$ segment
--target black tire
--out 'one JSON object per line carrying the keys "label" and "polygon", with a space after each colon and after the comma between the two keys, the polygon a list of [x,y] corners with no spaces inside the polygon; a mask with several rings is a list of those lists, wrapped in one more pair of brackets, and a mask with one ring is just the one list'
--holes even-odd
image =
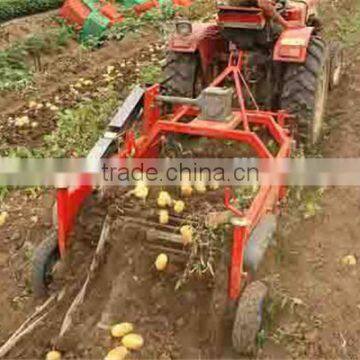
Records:
{"label": "black tire", "polygon": [[51,276],[53,268],[56,263],[60,257],[57,240],[57,232],[53,231],[42,241],[36,249],[34,255],[32,265],[32,286],[34,294],[39,297],[42,297],[46,295],[48,291],[48,286],[51,280]]}
{"label": "black tire", "polygon": [[203,79],[200,61],[198,53],[187,53],[169,52],[167,56],[166,63],[163,69],[163,76],[164,80],[162,84],[164,95],[175,96],[194,98],[198,96],[203,86]]}
{"label": "black tire", "polygon": [[284,76],[282,93],[280,99],[280,108],[286,110],[295,117],[296,125],[296,137],[299,142],[309,147],[317,143],[320,138],[324,115],[329,85],[329,53],[327,48],[323,41],[319,38],[315,36],[311,38],[308,48],[308,52],[306,60],[304,64],[288,63]]}
{"label": "black tire", "polygon": [[330,63],[329,90],[333,90],[340,84],[343,73],[344,67],[344,50],[343,46],[340,42],[336,41],[330,43],[329,49],[330,55]]}
{"label": "black tire", "polygon": [[265,300],[267,293],[267,288],[261,281],[256,281],[249,284],[245,289],[239,300],[233,327],[232,338],[233,348],[239,353],[246,355],[252,355],[256,354],[257,348],[256,340],[262,325],[263,319],[263,309]]}

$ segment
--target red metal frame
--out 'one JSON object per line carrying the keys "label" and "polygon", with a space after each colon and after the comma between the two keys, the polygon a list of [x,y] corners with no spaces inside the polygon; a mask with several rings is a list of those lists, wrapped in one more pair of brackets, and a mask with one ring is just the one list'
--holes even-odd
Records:
{"label": "red metal frame", "polygon": [[266,23],[266,19],[263,12],[260,8],[250,7],[245,7],[223,6],[218,6],[218,25],[226,27],[226,24],[232,25],[233,24],[246,24],[250,28],[257,29],[263,29]]}
{"label": "red metal frame", "polygon": [[266,17],[274,17],[276,14],[276,21],[282,25],[283,31],[274,47],[273,59],[276,61],[287,62],[304,63],[306,59],[308,44],[314,30],[314,28],[306,25],[308,17],[319,0],[305,0],[299,3],[291,3],[291,6],[285,10],[282,17],[278,14],[271,3],[264,0],[262,3],[263,8],[223,6],[219,6],[218,20],[218,24],[193,24],[193,30],[191,34],[184,36],[174,33],[170,39],[168,48],[173,52],[190,53],[199,52],[204,74],[207,74],[208,67],[214,58],[220,58],[221,54],[225,54],[227,43],[225,39],[220,36],[220,31],[227,23],[231,25],[242,24],[251,28],[263,28]]}
{"label": "red metal frame", "polygon": [[303,63],[306,61],[308,45],[314,29],[313,27],[299,27],[301,28],[288,29],[284,30],[277,41],[274,48],[273,58],[275,61],[290,62]]}
{"label": "red metal frame", "polygon": [[[160,86],[155,85],[148,89],[145,94],[143,121],[143,134],[136,140],[132,131],[126,135],[124,148],[116,155],[120,158],[132,157],[145,158],[156,157],[158,154],[161,137],[167,134],[177,133],[194,135],[220,139],[228,139],[249,144],[260,158],[268,159],[289,157],[291,138],[287,130],[280,125],[284,123],[287,115],[280,111],[276,113],[261,111],[257,108],[256,100],[252,97],[255,110],[247,110],[245,107],[243,89],[252,96],[248,87],[241,72],[243,53],[232,51],[227,68],[214,80],[211,86],[220,86],[225,79],[232,78],[235,84],[240,109],[233,110],[233,120],[227,123],[202,120],[196,118],[200,110],[191,106],[181,106],[176,108],[172,116],[166,116],[166,120],[161,118],[160,113],[161,106],[156,99],[159,94]],[[251,205],[246,211],[241,211],[237,208],[235,200],[231,198],[230,190],[225,190],[225,206],[233,212],[234,216],[242,220],[240,225],[234,225],[231,264],[229,270],[229,299],[236,299],[240,294],[244,277],[243,262],[244,251],[251,232],[266,213],[276,211],[277,205],[284,193],[283,186],[275,185],[261,185],[258,193]],[[74,220],[83,201],[91,192],[91,187],[86,185],[72,190],[68,189],[62,189],[58,191],[58,218],[59,246],[62,256],[68,244],[67,238],[73,226]],[[251,130],[251,125],[264,126],[279,145],[279,151],[275,156],[269,151],[259,136]],[[180,122],[185,116],[194,118],[189,122]]]}
{"label": "red metal frame", "polygon": [[208,69],[214,58],[218,58],[222,54],[226,54],[227,44],[219,33],[220,29],[217,24],[209,23],[194,23],[192,26],[192,34],[185,36],[183,36],[175,32],[169,39],[168,49],[174,52],[187,53],[194,53],[198,52],[200,56],[203,73],[206,74]]}

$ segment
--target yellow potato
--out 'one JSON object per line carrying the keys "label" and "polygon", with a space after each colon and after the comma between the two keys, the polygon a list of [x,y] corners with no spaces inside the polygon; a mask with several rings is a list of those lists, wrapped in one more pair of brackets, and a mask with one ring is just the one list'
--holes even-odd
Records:
{"label": "yellow potato", "polygon": [[174,202],[174,210],[176,213],[180,213],[184,211],[185,207],[185,205],[184,201],[180,200]]}
{"label": "yellow potato", "polygon": [[155,262],[155,266],[158,271],[162,271],[166,269],[168,262],[168,256],[166,254],[162,253],[158,255]]}
{"label": "yellow potato", "polygon": [[192,243],[193,239],[193,228],[189,225],[185,225],[180,228],[180,232],[182,236],[182,241],[184,245],[187,245]]}
{"label": "yellow potato", "polygon": [[210,189],[212,190],[216,190],[220,188],[218,187],[220,187],[218,182],[216,181],[212,181],[210,184]]}
{"label": "yellow potato", "polygon": [[353,266],[357,264],[357,261],[354,255],[346,255],[348,256],[344,256],[341,260],[341,262],[344,266],[345,265]]}
{"label": "yellow potato", "polygon": [[171,197],[169,193],[165,191],[161,191],[158,196],[157,202],[158,206],[163,207],[170,206],[172,202],[172,201]]}
{"label": "yellow potato", "polygon": [[127,334],[130,333],[134,330],[133,324],[132,324],[128,322],[122,322],[124,323],[115,324],[115,325],[111,327],[111,335],[116,338],[122,337]]}
{"label": "yellow potato", "polygon": [[115,67],[110,65],[108,66],[107,67],[107,72],[108,74],[113,72],[115,69]]}
{"label": "yellow potato", "polygon": [[121,360],[125,359],[125,358],[129,352],[128,352],[127,348],[123,346],[119,346],[111,350],[107,355],[104,360]]}
{"label": "yellow potato", "polygon": [[37,103],[34,101],[30,101],[28,105],[29,108],[32,109],[37,107]]}
{"label": "yellow potato", "polygon": [[181,187],[181,193],[183,196],[190,197],[192,195],[193,189],[191,185],[189,184],[182,184]]}
{"label": "yellow potato", "polygon": [[25,125],[27,125],[31,122],[30,121],[29,117],[25,115],[25,116],[18,117],[15,119],[15,123],[14,123],[16,127],[21,127]]}
{"label": "yellow potato", "polygon": [[137,181],[135,188],[133,192],[136,197],[142,199],[146,199],[149,193],[149,189],[144,181],[139,181],[138,183]]}
{"label": "yellow potato", "polygon": [[61,360],[61,353],[58,351],[54,350],[49,352],[46,354],[46,360]]}
{"label": "yellow potato", "polygon": [[169,215],[167,210],[160,210],[159,215],[159,223],[162,224],[167,224],[169,221]]}
{"label": "yellow potato", "polygon": [[202,194],[206,192],[206,186],[204,182],[202,181],[197,181],[194,185],[195,189],[197,192]]}
{"label": "yellow potato", "polygon": [[122,340],[122,344],[128,349],[134,350],[138,350],[143,346],[144,342],[144,340],[141,335],[136,334],[132,333],[134,334],[129,334],[124,336]]}
{"label": "yellow potato", "polygon": [[48,108],[52,111],[58,111],[59,109],[56,105],[52,105]]}
{"label": "yellow potato", "polygon": [[4,225],[8,216],[8,214],[5,210],[4,212],[1,212],[0,215],[0,227]]}
{"label": "yellow potato", "polygon": [[93,81],[91,80],[86,80],[82,83],[87,86],[89,85],[92,85],[93,83]]}

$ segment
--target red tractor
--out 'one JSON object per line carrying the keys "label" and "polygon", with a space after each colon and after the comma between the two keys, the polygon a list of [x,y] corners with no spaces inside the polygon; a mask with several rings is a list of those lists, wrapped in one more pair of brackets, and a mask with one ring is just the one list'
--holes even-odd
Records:
{"label": "red tractor", "polygon": [[[242,6],[219,6],[217,22],[203,24],[180,20],[176,22],[176,32],[170,39],[168,57],[164,72],[165,82],[143,89],[137,87],[133,90],[108,126],[108,130],[91,151],[88,158],[98,160],[110,156],[116,159],[161,157],[165,146],[175,144],[172,140],[176,135],[217,139],[247,144],[258,157],[271,160],[290,157],[294,138],[307,147],[319,141],[328,91],[339,83],[342,67],[342,51],[338,44],[327,45],[320,35],[321,25],[316,13],[317,0],[280,0],[273,4],[264,0],[242,2]],[[259,190],[249,206],[242,208],[230,189],[225,189],[224,206],[231,214],[232,235],[228,253],[228,285],[227,298],[236,308],[232,337],[234,348],[242,353],[252,353],[255,349],[255,340],[261,325],[266,286],[261,281],[251,281],[265,253],[269,237],[274,233],[279,202],[286,194],[284,184],[260,184]],[[46,284],[55,260],[65,255],[70,246],[70,237],[78,212],[85,200],[95,190],[90,183],[80,181],[79,186],[58,189],[56,219],[53,232],[37,249],[34,259],[33,281],[35,292],[46,293]],[[171,252],[171,246],[178,245],[177,252],[182,252],[181,244],[174,241],[167,244],[168,232],[179,233],[178,220],[169,226],[163,226],[150,217],[145,219],[128,215],[126,222],[132,222],[141,226],[145,223],[164,235],[158,241]],[[262,128],[277,145],[276,151],[270,149],[257,128]],[[131,129],[134,123],[138,124],[139,136]]]}
{"label": "red tractor", "polygon": [[195,97],[224,68],[231,53],[242,56],[241,71],[250,90],[244,100],[247,107],[255,107],[250,94],[253,95],[260,109],[269,111],[286,110],[293,118],[294,134],[297,140],[306,145],[314,145],[320,137],[328,90],[333,88],[339,83],[342,67],[342,48],[337,42],[327,45],[321,36],[321,23],[317,16],[317,0],[278,0],[274,3],[269,0],[233,0],[242,6],[219,5],[217,23],[191,23],[185,20],[177,21],[176,30],[170,41],[168,59],[165,71],[165,92],[180,96]]}

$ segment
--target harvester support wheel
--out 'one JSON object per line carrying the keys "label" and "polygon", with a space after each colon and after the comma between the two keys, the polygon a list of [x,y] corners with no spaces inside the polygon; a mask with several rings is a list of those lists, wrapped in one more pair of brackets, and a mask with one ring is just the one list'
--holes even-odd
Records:
{"label": "harvester support wheel", "polygon": [[232,341],[234,349],[238,352],[245,355],[252,355],[256,353],[257,346],[256,342],[258,334],[261,328],[263,317],[264,304],[267,293],[267,288],[261,281],[256,281],[249,284],[245,289],[239,300],[234,322],[232,336]]}
{"label": "harvester support wheel", "polygon": [[200,59],[198,53],[187,53],[169,52],[167,56],[166,63],[163,69],[164,80],[162,86],[163,84],[164,93],[167,95],[194,98],[198,96],[203,88],[204,83],[203,78]]}
{"label": "harvester support wheel", "polygon": [[309,147],[317,143],[320,138],[329,86],[329,77],[330,69],[329,52],[325,44],[320,38],[313,36],[309,42],[307,58],[304,64],[288,63],[284,76],[283,88],[280,101],[280,107],[294,116],[296,123],[296,136],[299,142]]}
{"label": "harvester support wheel", "polygon": [[340,83],[343,74],[344,66],[344,50],[342,44],[339,42],[335,41],[331,43],[330,44],[330,77],[329,84],[330,90],[332,90],[336,88]]}
{"label": "harvester support wheel", "polygon": [[41,297],[46,295],[47,293],[49,283],[51,280],[53,268],[56,263],[60,257],[57,240],[57,231],[52,231],[39,245],[36,249],[34,255],[32,265],[32,287],[35,295]]}

